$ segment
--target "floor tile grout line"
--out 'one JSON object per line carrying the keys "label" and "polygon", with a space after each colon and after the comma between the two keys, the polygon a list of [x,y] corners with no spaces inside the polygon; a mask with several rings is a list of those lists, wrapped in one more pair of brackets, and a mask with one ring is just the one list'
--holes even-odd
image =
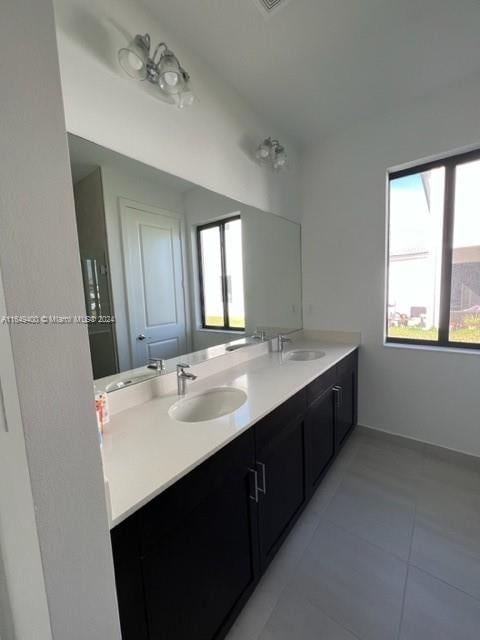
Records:
{"label": "floor tile grout line", "polygon": [[[415,530],[417,523],[417,514],[419,497],[418,490],[415,492],[414,509],[412,528],[410,536],[410,542],[407,563],[410,563],[411,556],[413,548],[413,544],[415,532]],[[422,463],[420,466],[420,478],[424,477],[423,476],[423,472],[426,461],[425,458],[425,454],[426,448],[424,443],[422,450]]]}
{"label": "floor tile grout line", "polygon": [[300,564],[315,534],[321,523],[319,519],[312,532],[307,543],[306,544],[297,561],[293,567],[290,576],[280,590],[270,613],[261,628],[258,634],[253,640],[260,640],[261,637],[274,613],[274,612],[287,588],[289,587]]}
{"label": "floor tile grout line", "polygon": [[407,567],[403,592],[402,597],[400,616],[399,620],[398,629],[396,637],[397,640],[400,640],[405,611],[406,598],[408,582],[409,578],[410,565],[408,563]]}
{"label": "floor tile grout line", "polygon": [[[362,637],[338,620],[316,603],[311,601],[307,596],[306,603],[323,614],[327,618],[332,621],[355,638],[358,640],[369,640]],[[282,596],[293,581],[294,576],[293,571],[290,579],[284,586],[270,614],[261,629],[259,634],[252,640],[261,640],[261,636],[265,630],[277,607]],[[298,565],[300,565],[299,561]]]}
{"label": "floor tile grout line", "polygon": [[475,596],[468,592],[462,589],[457,586],[450,583],[444,579],[419,566],[413,562],[409,562],[408,566],[428,576],[470,598],[475,601],[480,603],[480,597]]}
{"label": "floor tile grout line", "polygon": [[[332,500],[341,484],[347,469],[342,470],[344,471],[339,471],[339,481],[327,503],[319,512],[312,511],[317,517],[317,522],[308,540],[295,565],[292,569],[290,576],[280,590],[270,613],[260,630],[253,640],[260,640],[261,636],[268,625],[281,598],[292,582],[297,571],[317,531],[322,523],[321,517]],[[350,633],[359,640],[363,639],[358,637],[358,636],[342,625],[336,620],[327,614],[320,608],[321,613]],[[327,473],[331,472],[334,468],[335,464],[333,464]],[[302,515],[308,510],[308,504],[307,506]],[[309,602],[311,606],[315,606],[313,603]],[[291,531],[294,533],[295,529]],[[317,490],[321,487],[319,486]]]}
{"label": "floor tile grout line", "polygon": [[347,631],[351,635],[359,640],[369,640],[369,639],[359,635],[356,631],[354,631],[328,612],[319,604],[313,601],[307,596],[306,600],[308,604],[322,613],[326,617],[334,622],[343,629]]}
{"label": "floor tile grout line", "polygon": [[[319,523],[315,530],[315,533],[318,529],[325,521],[332,526],[349,535],[360,540],[371,547],[391,557],[405,565],[406,573],[403,596],[405,593],[406,585],[408,576],[409,566],[407,562],[396,555],[388,551],[366,539],[345,529],[345,528],[333,522],[328,517],[326,520]],[[320,611],[328,618],[333,621],[352,635],[359,640],[367,640],[369,639],[363,638],[343,623],[335,618],[320,605],[308,598],[307,595],[307,602]],[[400,613],[398,627],[398,631],[400,631],[403,611],[403,601]],[[306,552],[309,545],[308,544],[302,555],[302,559]],[[293,579],[293,574],[289,583],[290,584]],[[262,629],[262,633],[265,628],[266,624]],[[260,635],[259,637],[255,640],[260,640]]]}
{"label": "floor tile grout line", "polygon": [[[339,474],[333,481],[331,491],[326,490],[325,501],[318,510],[313,508],[310,514],[313,516],[312,529],[306,536],[306,543],[300,546],[298,558],[291,565],[284,583],[279,590],[269,614],[258,633],[252,634],[252,640],[260,640],[286,591],[291,586],[308,551],[312,546],[315,535],[321,526],[326,524],[334,527],[350,536],[391,557],[406,565],[405,578],[402,593],[399,623],[395,636],[396,640],[400,640],[405,622],[406,605],[409,581],[412,577],[411,568],[450,588],[476,602],[480,602],[479,598],[439,577],[419,566],[412,560],[414,547],[415,533],[420,521],[422,493],[425,482],[427,482],[426,471],[429,458],[427,445],[423,443],[421,449],[417,450],[420,455],[419,463],[418,484],[412,496],[413,513],[406,560],[395,553],[350,530],[344,526],[338,524],[326,514],[356,462],[361,462],[363,446],[370,444],[367,438],[360,437],[353,445],[352,451],[345,451],[345,458],[335,461],[326,475],[325,481],[330,473]],[[357,631],[350,630],[344,623],[338,620],[323,608],[322,603],[317,603],[306,594],[303,600],[349,633],[355,638],[362,640]],[[408,451],[398,451],[395,446],[392,450],[402,456]],[[373,446],[380,451],[385,448],[375,442]],[[304,513],[307,513],[310,505],[306,505]],[[321,484],[317,490],[321,491]],[[295,528],[291,531],[295,535]]]}
{"label": "floor tile grout line", "polygon": [[[346,631],[351,635],[358,640],[369,640],[368,638],[364,638],[347,626],[342,622],[328,612],[322,606],[316,602],[313,602],[307,595],[306,602],[312,607],[320,612],[327,618],[332,621]],[[262,632],[263,632],[265,627],[263,627]],[[256,639],[260,640],[260,637]]]}
{"label": "floor tile grout line", "polygon": [[308,603],[310,606],[316,609],[320,612],[327,618],[332,621],[355,638],[358,640],[369,640],[364,638],[341,622],[331,615],[327,613],[318,605],[314,603],[309,600]]}
{"label": "floor tile grout line", "polygon": [[[348,534],[359,539],[377,549],[385,553],[406,564],[409,562],[412,548],[414,531],[416,520],[416,511],[418,496],[416,493],[413,502],[413,512],[409,547],[407,559],[401,557],[397,554],[388,550],[376,543],[355,532],[352,531],[336,522],[325,513],[324,515],[327,522]],[[350,467],[358,456],[361,450],[357,449],[352,459],[343,472],[341,478],[335,491],[330,498],[328,502],[321,511],[326,512],[343,483]],[[424,453],[425,445],[423,445],[421,449],[422,459]]]}
{"label": "floor tile grout line", "polygon": [[[321,524],[321,515],[325,509],[322,509],[319,513],[314,511],[311,512],[317,517],[317,521],[306,543],[297,560],[292,568],[290,576],[279,591],[278,596],[275,600],[275,603],[269,615],[262,626],[258,634],[253,640],[259,640],[261,636],[268,624],[281,598],[286,590],[290,585],[298,568],[299,567],[306,552],[316,532]],[[301,517],[308,511],[308,504],[303,512]],[[295,534],[295,527],[290,534]],[[274,558],[273,562],[275,562]]]}
{"label": "floor tile grout line", "polygon": [[[407,561],[396,554],[389,551],[358,534],[353,532],[338,524],[325,514],[327,522],[348,534],[359,539],[382,552],[387,554],[404,564],[406,569],[405,576],[405,581],[403,586],[401,606],[396,639],[399,640],[402,626],[404,611],[409,570],[409,561],[411,553],[416,519],[416,511],[418,496],[415,492],[415,498],[413,502],[413,507],[414,511],[412,519],[412,523],[410,533],[410,540]],[[352,460],[345,471],[345,475],[348,469],[359,456],[360,450],[357,450]],[[343,476],[335,493],[330,500],[325,510],[330,504],[345,479]],[[422,458],[421,468],[423,468],[424,460],[424,446],[421,450]],[[351,633],[354,633],[342,624],[341,626]],[[333,620],[337,623],[340,624],[337,620]],[[325,615],[329,616],[322,610]]]}
{"label": "floor tile grout line", "polygon": [[[417,513],[417,507],[418,497],[417,493],[415,494],[414,511],[412,525],[410,535],[410,540],[407,563],[407,568],[404,586],[403,590],[399,623],[397,635],[397,640],[400,640],[405,610],[406,597],[407,591],[410,567],[410,562],[413,545],[414,534],[415,530]],[[423,456],[423,449],[422,451],[422,458]]]}
{"label": "floor tile grout line", "polygon": [[350,530],[334,521],[331,517],[326,516],[325,521],[329,524],[349,535],[360,540],[365,543],[369,545],[379,551],[390,556],[406,565],[408,564],[408,561],[397,554],[393,552],[388,550],[376,543],[357,533]]}

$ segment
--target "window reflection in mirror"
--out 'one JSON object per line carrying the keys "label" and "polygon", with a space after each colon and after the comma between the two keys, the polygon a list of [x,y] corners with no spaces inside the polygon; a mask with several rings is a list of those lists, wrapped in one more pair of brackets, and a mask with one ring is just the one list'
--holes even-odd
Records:
{"label": "window reflection in mirror", "polygon": [[199,263],[199,279],[202,321],[203,328],[234,330],[245,330],[245,324],[243,274],[242,239],[242,225],[240,216],[200,226],[197,231]]}

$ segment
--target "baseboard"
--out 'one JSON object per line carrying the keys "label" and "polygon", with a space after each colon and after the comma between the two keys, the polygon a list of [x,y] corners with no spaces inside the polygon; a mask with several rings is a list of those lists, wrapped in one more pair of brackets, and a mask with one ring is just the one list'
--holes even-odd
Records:
{"label": "baseboard", "polygon": [[363,424],[358,424],[358,427],[377,432],[401,438],[422,444],[439,449],[466,456],[480,460],[480,455],[473,454],[462,450],[447,447],[436,444],[427,440],[421,440],[417,438],[396,432],[378,428]]}

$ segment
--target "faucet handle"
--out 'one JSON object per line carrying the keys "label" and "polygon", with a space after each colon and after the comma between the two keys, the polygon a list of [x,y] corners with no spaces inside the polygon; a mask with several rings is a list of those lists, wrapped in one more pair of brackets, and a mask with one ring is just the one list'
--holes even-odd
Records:
{"label": "faucet handle", "polygon": [[284,344],[291,341],[292,340],[283,334],[278,334],[277,337],[277,350],[282,353]]}
{"label": "faucet handle", "polygon": [[180,372],[184,370],[185,369],[190,368],[190,365],[185,363],[178,363],[176,364],[177,372]]}
{"label": "faucet handle", "polygon": [[167,361],[163,358],[149,358],[148,361],[150,364],[147,366],[151,369],[155,369],[161,373],[165,373],[167,366]]}

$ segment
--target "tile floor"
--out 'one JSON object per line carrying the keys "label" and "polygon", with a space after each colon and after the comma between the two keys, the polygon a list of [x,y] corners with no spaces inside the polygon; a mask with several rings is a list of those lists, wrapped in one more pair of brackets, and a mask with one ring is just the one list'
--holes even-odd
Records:
{"label": "tile floor", "polygon": [[480,640],[480,460],[363,428],[356,429],[261,581],[228,636],[229,640]]}

